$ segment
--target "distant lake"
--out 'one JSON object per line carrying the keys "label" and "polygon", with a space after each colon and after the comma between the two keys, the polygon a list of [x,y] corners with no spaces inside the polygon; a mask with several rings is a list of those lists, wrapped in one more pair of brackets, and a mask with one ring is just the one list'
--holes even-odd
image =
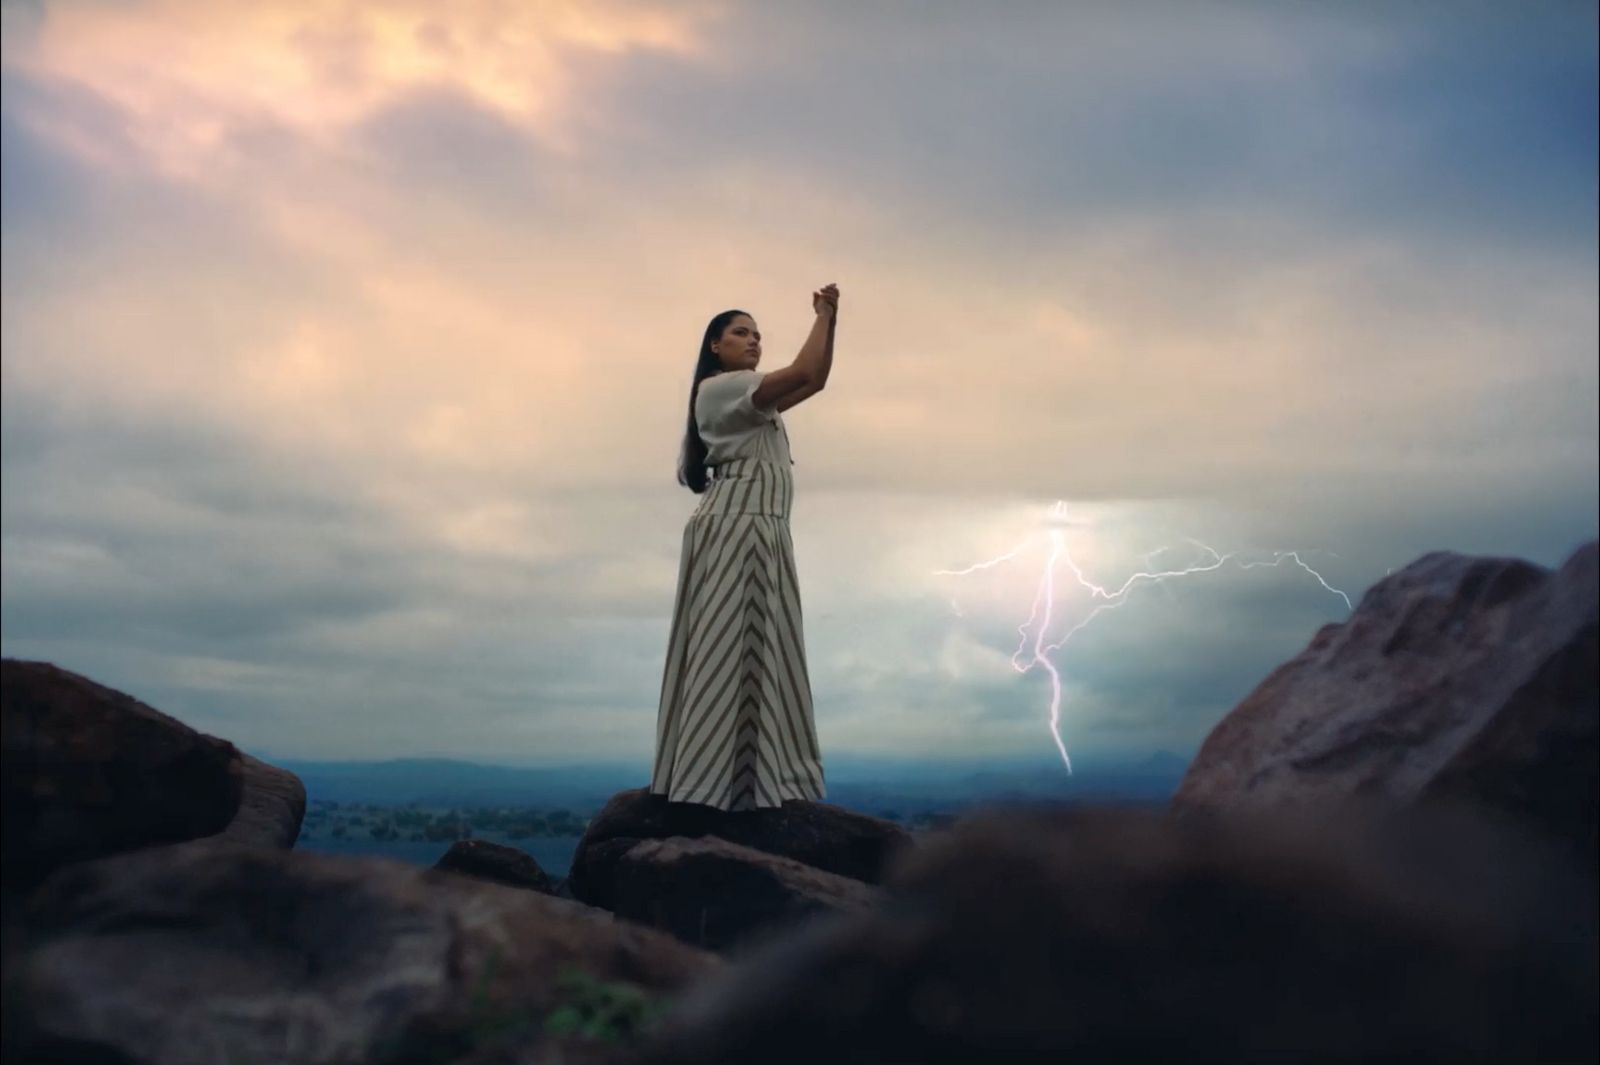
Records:
{"label": "distant lake", "polygon": [[[421,842],[360,839],[334,839],[323,837],[296,842],[295,849],[331,854],[386,857],[425,867],[433,867],[451,847],[452,841]],[[515,840],[491,833],[475,834],[473,838],[509,845],[532,855],[542,869],[553,878],[563,878],[569,875],[572,859],[581,837],[543,837]]]}

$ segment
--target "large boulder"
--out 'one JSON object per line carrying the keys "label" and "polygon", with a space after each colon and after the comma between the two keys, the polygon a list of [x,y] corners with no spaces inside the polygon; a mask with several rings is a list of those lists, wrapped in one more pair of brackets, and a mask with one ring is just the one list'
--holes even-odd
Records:
{"label": "large boulder", "polygon": [[715,956],[577,902],[385,859],[221,846],[192,841],[64,867],[34,891],[27,908],[34,939],[6,976],[3,1060],[115,1061],[127,1065],[301,1065],[366,1061],[448,1061],[502,1043],[578,1061],[585,1048],[571,1026],[558,1034],[551,1016],[564,1011],[568,1021],[598,1021],[602,1009],[617,1009],[610,1023],[643,1026],[644,1011],[719,964]]}
{"label": "large boulder", "polygon": [[1370,588],[1349,620],[1323,627],[1303,652],[1271,673],[1206,738],[1173,799],[1180,807],[1265,808],[1365,795],[1403,804],[1438,798],[1468,799],[1521,818],[1575,844],[1592,864],[1596,849],[1597,723],[1600,719],[1600,587],[1596,543],[1590,541],[1555,572],[1522,560],[1432,552]]}
{"label": "large boulder", "polygon": [[0,758],[3,762],[4,876],[7,894],[22,893],[61,865],[136,849],[207,837],[232,844],[287,848],[297,839],[305,809],[305,789],[297,777],[239,751],[232,743],[200,732],[130,696],[47,662],[6,659],[0,662]]}
{"label": "large boulder", "polygon": [[451,872],[553,895],[558,893],[556,887],[534,857],[518,848],[485,840],[469,839],[456,841],[434,866],[436,870]]}
{"label": "large boulder", "polygon": [[574,896],[593,905],[614,909],[616,865],[641,840],[653,839],[715,837],[866,883],[878,883],[891,856],[911,844],[911,834],[894,822],[857,813],[826,803],[791,800],[779,807],[731,812],[700,804],[671,802],[642,788],[618,792],[592,820],[574,855],[569,881]]}
{"label": "large boulder", "polygon": [[636,842],[613,867],[613,905],[616,915],[668,931],[692,945],[722,951],[751,946],[819,917],[864,909],[877,900],[878,889],[861,881],[714,837],[674,838]]}
{"label": "large boulder", "polygon": [[1588,1060],[1596,1041],[1596,922],[1593,884],[1573,871],[1564,852],[1537,845],[1458,810],[1414,809],[1376,815],[1356,809],[1174,816],[1135,809],[1039,809],[994,808],[960,822],[951,834],[907,853],[885,884],[881,905],[816,924],[741,957],[685,995],[641,1055],[651,1065],[752,1062],[1385,1061]]}

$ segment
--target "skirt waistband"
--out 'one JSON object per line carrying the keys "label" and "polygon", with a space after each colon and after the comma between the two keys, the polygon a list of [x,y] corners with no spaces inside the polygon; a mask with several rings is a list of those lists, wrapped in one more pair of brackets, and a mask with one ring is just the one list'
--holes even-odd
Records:
{"label": "skirt waistband", "polygon": [[759,466],[769,466],[781,469],[787,469],[790,464],[780,463],[774,460],[757,456],[747,456],[726,460],[718,464],[710,464],[709,468],[720,473],[733,472],[750,469]]}
{"label": "skirt waistband", "polygon": [[714,467],[714,476],[693,516],[739,514],[772,516],[786,519],[790,517],[793,494],[793,479],[789,465],[762,458],[747,457],[726,461]]}

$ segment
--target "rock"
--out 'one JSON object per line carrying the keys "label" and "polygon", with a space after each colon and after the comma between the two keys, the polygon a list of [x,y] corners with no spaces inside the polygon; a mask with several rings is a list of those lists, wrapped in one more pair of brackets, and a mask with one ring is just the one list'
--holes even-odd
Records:
{"label": "rock", "polygon": [[884,901],[870,910],[831,919],[750,952],[687,993],[639,1055],[649,1065],[749,1062],[953,1062],[1393,1060],[1434,1061],[1586,1060],[1596,1043],[1597,948],[1594,883],[1572,872],[1565,853],[1527,842],[1458,810],[1416,809],[1379,815],[1356,808],[1189,815],[1083,808],[994,808],[960,822],[950,836],[907,853],[886,881]]}
{"label": "rock", "polygon": [[714,837],[674,838],[636,842],[614,866],[614,912],[620,916],[667,931],[688,943],[720,951],[754,943],[793,928],[814,917],[863,909],[877,899],[877,889],[860,881]]}
{"label": "rock", "polygon": [[893,854],[912,843],[910,834],[892,821],[863,815],[826,803],[790,801],[777,808],[729,812],[698,804],[669,802],[643,788],[620,792],[594,817],[575,852],[569,879],[575,897],[610,910],[613,905],[614,866],[639,840],[712,836],[860,881],[876,884]]}
{"label": "rock", "polygon": [[1517,559],[1468,557],[1448,552],[1432,552],[1369,589],[1349,621],[1324,626],[1302,653],[1273,672],[1210,732],[1173,799],[1181,807],[1260,808],[1367,795],[1407,804],[1437,798],[1469,799],[1520,817],[1574,843],[1592,864],[1596,855],[1597,723],[1600,719],[1600,654],[1596,654],[1600,596],[1596,543],[1590,541],[1555,572]]}
{"label": "rock", "polygon": [[239,845],[288,849],[293,847],[298,838],[306,808],[306,790],[299,777],[290,771],[269,764],[241,751],[236,751],[238,770],[242,778],[240,800],[233,817],[213,839]]}
{"label": "rock", "polygon": [[243,845],[290,847],[297,838],[305,807],[305,789],[294,775],[248,756],[226,741],[203,734],[127,695],[46,662],[5,659],[0,664],[0,752],[4,767],[4,873],[7,893],[22,893],[61,865],[130,850],[205,837]]}
{"label": "rock", "polygon": [[247,755],[228,742],[196,731],[135,699],[50,663],[0,659],[0,756],[3,760],[3,874],[0,878],[0,971],[7,970],[30,936],[21,914],[25,896],[54,870],[71,863],[139,849],[199,840],[218,847],[293,847],[307,805],[304,787],[296,775]]}
{"label": "rock", "polygon": [[64,867],[38,887],[27,907],[34,940],[7,977],[3,1031],[5,1060],[113,1060],[126,1065],[216,1065],[452,1060],[502,1040],[534,1050],[550,1037],[539,1029],[553,1009],[586,1008],[579,992],[563,988],[569,969],[661,1000],[719,964],[715,956],[580,903],[385,859],[184,843]]}
{"label": "rock", "polygon": [[483,840],[469,839],[455,842],[433,867],[438,870],[453,872],[553,895],[558,894],[557,889],[532,855],[511,846]]}

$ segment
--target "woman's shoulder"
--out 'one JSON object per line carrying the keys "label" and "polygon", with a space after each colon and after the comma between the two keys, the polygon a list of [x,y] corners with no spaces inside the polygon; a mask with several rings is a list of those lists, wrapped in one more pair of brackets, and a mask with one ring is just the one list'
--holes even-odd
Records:
{"label": "woman's shoulder", "polygon": [[758,371],[747,369],[738,369],[718,372],[702,380],[699,387],[699,394],[704,395],[709,393],[721,397],[735,395],[742,386],[748,385],[750,379]]}
{"label": "woman's shoulder", "polygon": [[708,409],[726,406],[731,396],[735,394],[729,390],[730,385],[736,384],[731,375],[738,371],[724,371],[707,376],[700,381],[695,391],[695,405],[697,409]]}

